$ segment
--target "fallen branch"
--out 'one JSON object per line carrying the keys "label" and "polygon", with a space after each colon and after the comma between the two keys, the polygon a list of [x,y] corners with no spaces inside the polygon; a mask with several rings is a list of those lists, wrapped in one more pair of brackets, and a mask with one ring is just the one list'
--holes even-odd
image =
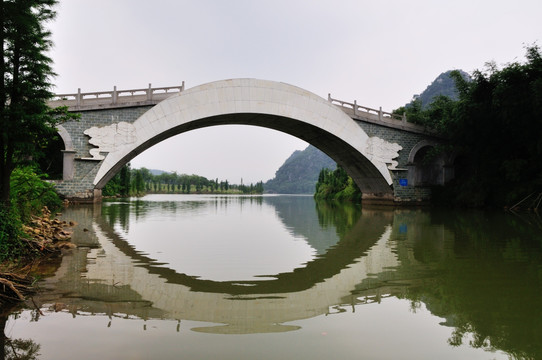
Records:
{"label": "fallen branch", "polygon": [[508,209],[512,210],[518,206],[533,195],[535,193],[532,193],[526,197],[519,202],[513,206]]}

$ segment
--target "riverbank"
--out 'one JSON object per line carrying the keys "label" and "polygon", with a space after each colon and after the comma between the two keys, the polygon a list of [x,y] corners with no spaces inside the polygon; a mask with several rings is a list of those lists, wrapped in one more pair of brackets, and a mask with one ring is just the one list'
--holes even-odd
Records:
{"label": "riverbank", "polygon": [[23,234],[18,238],[25,248],[24,255],[16,260],[4,261],[0,266],[0,306],[10,303],[20,302],[25,300],[26,296],[34,292],[33,286],[35,279],[33,273],[37,266],[42,262],[52,257],[60,255],[64,251],[72,249],[76,246],[71,242],[72,229],[77,223],[58,220],[57,216],[53,217],[51,212],[46,206],[43,207],[41,216],[33,216],[28,225],[22,225]]}

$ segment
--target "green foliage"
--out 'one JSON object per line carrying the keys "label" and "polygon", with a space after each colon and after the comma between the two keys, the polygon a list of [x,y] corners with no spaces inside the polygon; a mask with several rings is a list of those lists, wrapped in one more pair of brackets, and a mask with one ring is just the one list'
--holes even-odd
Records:
{"label": "green foliage", "polygon": [[357,202],[361,201],[361,192],[357,186],[342,167],[338,166],[334,171],[327,169],[322,169],[319,174],[317,183],[315,187],[316,189],[314,196],[316,199],[335,200],[341,200]]}
{"label": "green foliage", "polygon": [[44,175],[38,175],[32,167],[16,168],[11,175],[11,201],[17,213],[23,222],[29,221],[32,214],[39,214],[45,205],[50,209],[55,209],[61,206],[61,200],[55,191],[53,185],[44,181]]}
{"label": "green foliage", "polygon": [[15,211],[5,204],[0,204],[0,262],[9,259],[16,258],[23,254],[24,248],[20,240],[20,236],[22,235],[22,224],[19,217]]}
{"label": "green foliage", "polygon": [[0,259],[22,255],[24,246],[20,239],[20,224],[29,220],[31,214],[39,212],[45,205],[52,208],[60,204],[60,200],[50,184],[44,183],[43,178],[27,165],[35,163],[45,156],[48,143],[53,140],[57,132],[55,126],[66,119],[78,117],[68,114],[66,108],[49,109],[46,101],[52,97],[51,86],[51,79],[54,75],[48,53],[52,45],[46,23],[56,17],[52,8],[57,0],[4,0],[0,2],[0,20],[1,24],[0,37],[2,41],[0,64],[3,80],[0,88]]}
{"label": "green foliage", "polygon": [[264,186],[265,192],[269,193],[292,194],[312,194],[321,168],[335,169],[336,165],[334,161],[325,154],[310,144],[304,151],[295,151],[284,163],[277,171],[274,178],[266,182]]}
{"label": "green foliage", "polygon": [[210,180],[202,176],[172,173],[159,171],[155,171],[156,175],[146,168],[136,169],[131,169],[129,163],[105,185],[102,191],[102,196],[139,196],[149,193],[171,193],[222,194],[262,194],[264,189],[263,181],[255,184],[243,185],[230,184],[228,181]]}
{"label": "green foliage", "polygon": [[[471,206],[498,205],[511,205],[531,193],[542,191],[542,103],[542,57],[538,45],[526,48],[526,61],[522,63],[516,62],[508,64],[501,69],[492,63],[488,63],[484,71],[474,71],[472,79],[466,78],[461,71],[452,71],[449,75],[455,82],[458,96],[456,101],[444,96],[437,96],[426,106],[418,99],[405,108],[396,109],[396,113],[406,112],[408,121],[422,125],[440,134],[449,140],[449,146],[456,156],[456,179],[445,188],[433,192],[441,200]],[[457,165],[459,160],[463,162],[462,166]]]}
{"label": "green foliage", "polygon": [[486,196],[482,199],[484,204],[505,205],[518,200],[533,192],[542,191],[542,122],[542,57],[538,45],[527,48],[526,63],[513,62],[500,70],[493,64],[488,64],[485,71],[476,71],[471,83],[461,83],[457,74],[454,75],[459,81],[460,97],[457,103],[452,120],[448,122],[445,130],[458,153],[468,157],[471,164],[470,181],[464,187],[469,192],[473,192],[479,187],[486,188]]}
{"label": "green foliage", "polygon": [[142,172],[138,170],[134,171],[133,181],[131,189],[132,193],[139,194],[143,194],[145,191],[145,186]]}
{"label": "green foliage", "polygon": [[442,95],[437,95],[430,104],[422,108],[422,101],[419,99],[413,100],[408,107],[404,107],[394,110],[394,113],[399,114],[405,114],[409,122],[423,126],[430,130],[443,134],[447,131],[447,128],[455,116],[456,103],[457,102],[446,96]]}
{"label": "green foliage", "polygon": [[121,191],[120,190],[120,172],[113,177],[113,178],[109,180],[102,190],[102,195],[107,197],[111,197],[115,196],[120,195]]}
{"label": "green foliage", "polygon": [[126,196],[130,194],[131,184],[131,173],[130,164],[128,164],[122,168],[119,174],[120,179],[119,183],[120,187],[119,189],[121,197],[122,196]]}
{"label": "green foliage", "polygon": [[394,114],[401,115],[405,114],[409,122],[416,124],[422,124],[425,122],[424,117],[425,115],[422,108],[422,103],[420,99],[415,99],[406,106],[401,107],[393,111]]}
{"label": "green foliage", "polygon": [[442,73],[418,96],[416,96],[414,101],[419,101],[423,110],[425,110],[440,97],[444,97],[454,101],[458,99],[457,77],[460,77],[464,81],[468,83],[470,80],[470,75],[461,70],[449,70],[443,73]]}
{"label": "green foliage", "polygon": [[0,201],[8,202],[10,191],[10,178],[12,170],[39,154],[46,143],[55,133],[55,125],[63,119],[58,110],[50,110],[47,105],[47,100],[52,96],[50,79],[53,75],[51,60],[46,54],[51,49],[50,34],[46,27],[46,23],[54,18],[55,12],[51,9],[56,0],[5,0],[0,3],[0,20],[3,26],[0,35],[2,41],[0,67],[2,71],[3,82],[0,86],[0,152]]}
{"label": "green foliage", "polygon": [[40,214],[44,206],[53,210],[61,206],[62,202],[55,191],[52,185],[43,180],[44,175],[38,175],[32,167],[16,168],[11,177],[11,195],[9,204],[3,203],[0,207],[0,261],[8,259],[15,259],[29,253],[26,243],[20,238],[23,236],[22,229],[22,224],[30,221],[31,215]]}

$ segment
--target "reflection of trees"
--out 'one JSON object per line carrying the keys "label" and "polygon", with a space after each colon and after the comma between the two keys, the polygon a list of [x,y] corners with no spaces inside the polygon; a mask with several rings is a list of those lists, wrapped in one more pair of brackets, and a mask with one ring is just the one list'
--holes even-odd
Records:
{"label": "reflection of trees", "polygon": [[445,219],[438,214],[432,215],[433,225],[445,222],[454,234],[453,246],[445,247],[422,236],[416,239],[419,244],[413,246],[414,256],[423,263],[435,268],[438,275],[424,285],[409,288],[406,297],[414,301],[423,301],[433,314],[447,319],[447,324],[455,328],[452,336],[449,340],[450,345],[457,346],[467,341],[473,347],[488,350],[503,350],[516,359],[542,359],[542,266],[540,236],[540,231],[521,222],[521,220],[505,214],[469,213],[464,212],[451,219]]}
{"label": "reflection of trees", "polygon": [[318,220],[321,227],[325,229],[331,226],[335,227],[339,237],[342,237],[347,231],[353,227],[361,215],[361,208],[359,205],[348,202],[342,202],[317,200],[315,204],[318,216]]}
{"label": "reflection of trees", "polygon": [[111,227],[118,223],[123,230],[128,230],[129,224],[130,202],[115,202],[103,207],[102,212],[103,215],[107,220]]}
{"label": "reflection of trees", "polygon": [[290,232],[295,236],[302,236],[312,248],[316,249],[318,255],[324,255],[328,249],[339,241],[341,236],[336,230],[334,224],[330,222],[329,226],[324,227],[319,223],[318,209],[315,207],[313,198],[309,196],[273,196],[269,197],[265,197],[265,203],[273,206],[279,219]]}
{"label": "reflection of trees", "polygon": [[22,340],[24,339],[16,339],[12,340],[10,339],[6,339],[5,348],[5,355],[4,359],[30,360],[34,359],[38,359],[40,349],[41,345],[36,343],[30,339]]}
{"label": "reflection of trees", "polygon": [[11,339],[6,336],[5,331],[5,327],[9,316],[12,311],[16,309],[17,306],[5,306],[0,313],[0,326],[1,330],[0,337],[0,360],[27,360],[38,359],[40,349],[41,345],[36,343],[30,339]]}
{"label": "reflection of trees", "polygon": [[141,221],[151,214],[155,216],[157,212],[161,214],[174,214],[180,210],[194,210],[209,204],[207,201],[147,201],[139,199],[127,199],[120,201],[104,202],[102,213],[107,222],[111,226],[119,225],[125,231],[129,230],[130,218],[132,216]]}

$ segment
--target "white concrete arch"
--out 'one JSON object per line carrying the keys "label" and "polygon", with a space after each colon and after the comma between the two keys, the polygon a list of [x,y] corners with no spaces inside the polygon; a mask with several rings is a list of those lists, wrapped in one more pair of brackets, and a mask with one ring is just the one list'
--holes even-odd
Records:
{"label": "white concrete arch", "polygon": [[[170,97],[156,105],[131,124],[122,122],[108,126],[108,133],[102,133],[101,137],[109,137],[109,140],[100,142],[100,128],[91,128],[84,132],[92,138],[90,142],[99,148],[94,150],[94,157],[101,152],[108,152],[94,180],[95,187],[99,189],[125,164],[138,154],[165,139],[183,132],[208,126],[228,124],[244,124],[272,128],[298,137],[314,145],[326,153],[342,166],[360,187],[363,193],[387,197],[392,196],[391,188],[392,178],[389,170],[393,165],[401,147],[378,138],[370,138],[357,123],[342,111],[324,99],[310,92],[294,86],[283,83],[252,79],[233,79],[209,83],[192,88]],[[111,130],[116,131],[114,137],[111,136]]]}
{"label": "white concrete arch", "polygon": [[63,141],[65,146],[65,151],[74,151],[73,143],[70,135],[66,129],[61,125],[57,125],[57,130],[59,135]]}
{"label": "white concrete arch", "polygon": [[418,151],[425,147],[435,147],[439,144],[435,141],[427,140],[423,140],[419,142],[411,149],[408,159],[408,164],[413,164],[415,158]]}

